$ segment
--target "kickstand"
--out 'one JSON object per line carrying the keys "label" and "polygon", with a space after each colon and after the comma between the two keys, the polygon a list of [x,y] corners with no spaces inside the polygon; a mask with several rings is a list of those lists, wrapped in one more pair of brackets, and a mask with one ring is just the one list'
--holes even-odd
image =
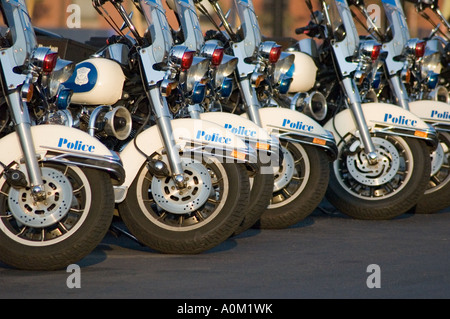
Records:
{"label": "kickstand", "polygon": [[122,235],[124,235],[128,238],[138,243],[139,245],[144,246],[146,246],[140,242],[137,238],[130,233],[121,228],[114,225],[111,225],[110,227],[110,231],[115,235],[118,237]]}

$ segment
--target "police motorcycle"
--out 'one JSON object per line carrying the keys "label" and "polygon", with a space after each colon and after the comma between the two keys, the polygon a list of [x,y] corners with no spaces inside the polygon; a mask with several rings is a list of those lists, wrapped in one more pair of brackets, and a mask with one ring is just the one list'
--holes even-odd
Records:
{"label": "police motorcycle", "polygon": [[[75,114],[80,127],[118,152],[122,160],[127,176],[123,184],[115,188],[115,199],[119,215],[132,235],[141,243],[157,251],[165,253],[190,254],[199,253],[214,247],[229,237],[240,224],[249,196],[249,180],[244,163],[256,161],[255,151],[238,137],[217,124],[199,119],[172,119],[167,101],[173,89],[183,81],[190,81],[194,52],[183,45],[174,45],[161,0],[148,0],[132,1],[137,11],[146,20],[147,28],[143,34],[137,29],[120,1],[93,0],[93,6],[117,32],[117,36],[109,38],[109,44],[89,59],[77,64],[74,74],[64,85],[74,90],[70,109]],[[107,6],[112,6],[125,22],[121,28],[111,19]],[[128,28],[129,34],[122,33]]]}
{"label": "police motorcycle", "polygon": [[[379,78],[385,83],[380,86],[377,95],[382,98],[410,111],[435,128],[438,133],[439,144],[437,148],[431,155],[431,172],[428,184],[424,194],[413,209],[417,213],[431,213],[436,212],[450,205],[450,199],[448,195],[450,191],[450,173],[448,166],[450,159],[449,155],[450,141],[450,116],[450,106],[447,102],[448,93],[445,87],[437,86],[438,76],[436,72],[438,67],[433,61],[433,55],[430,51],[430,47],[436,45],[437,38],[428,40],[429,46],[424,40],[410,38],[405,16],[399,0],[382,0],[383,6],[388,22],[388,33],[383,33],[378,30],[374,34],[383,46],[383,50],[388,54],[383,58],[382,66],[385,73]],[[360,11],[365,14],[363,1],[351,0]],[[422,72],[426,71],[427,75],[422,77]],[[430,94],[422,94],[428,90]],[[429,54],[427,58],[425,52]]]}
{"label": "police motorcycle", "polygon": [[45,47],[38,47],[36,38],[24,0],[1,1],[1,12],[5,26],[1,33],[0,63],[1,67],[1,101],[0,176],[0,261],[15,268],[31,270],[52,270],[61,269],[84,258],[99,244],[110,227],[114,208],[114,196],[113,185],[119,185],[126,179],[120,158],[96,139],[79,130],[58,124],[70,99],[71,92],[61,87],[60,83],[66,80],[73,69],[73,64],[59,59],[56,53]]}
{"label": "police motorcycle", "polygon": [[[311,1],[307,0],[306,4],[311,12],[312,21],[305,27],[296,29],[296,34],[305,34],[311,37],[299,41],[296,46],[297,50],[307,54],[314,59],[317,67],[317,81],[314,90],[319,90],[326,97],[328,110],[324,120],[324,127],[332,131],[338,142],[339,154],[338,158],[332,165],[332,171],[326,197],[340,211],[354,218],[363,219],[390,219],[405,213],[415,205],[424,192],[430,175],[430,152],[437,147],[436,131],[414,114],[396,106],[384,103],[361,103],[360,95],[354,79],[354,74],[357,68],[357,52],[359,45],[359,39],[348,4],[345,0],[321,0],[322,11],[313,12]],[[295,63],[294,78],[302,76],[301,66]],[[324,41],[319,48],[314,37]]]}
{"label": "police motorcycle", "polygon": [[334,137],[309,116],[279,105],[275,99],[278,95],[273,93],[270,97],[270,105],[262,100],[258,88],[268,85],[270,94],[277,90],[285,94],[291,81],[287,73],[294,57],[282,51],[280,46],[272,41],[262,41],[259,26],[252,1],[248,0],[235,0],[234,4],[241,24],[235,28],[230,24],[218,1],[210,0],[206,1],[194,1],[199,12],[209,18],[217,30],[210,30],[206,33],[208,39],[213,39],[225,47],[227,53],[239,59],[234,73],[235,89],[229,99],[221,105],[224,110],[246,117],[280,140],[282,152],[281,166],[274,166],[274,183],[269,205],[255,227],[270,229],[285,228],[297,223],[310,215],[323,199],[329,178],[329,162],[335,158],[336,148]]}
{"label": "police motorcycle", "polygon": [[280,149],[278,139],[269,135],[266,130],[250,120],[238,115],[222,111],[221,104],[230,96],[233,85],[230,75],[234,72],[238,59],[233,56],[224,53],[224,49],[214,40],[205,41],[193,0],[177,0],[173,1],[166,1],[168,6],[174,13],[179,23],[179,29],[172,28],[176,45],[183,45],[194,51],[210,62],[207,73],[199,72],[199,79],[204,87],[203,92],[207,91],[206,98],[200,97],[196,93],[197,87],[193,88],[193,93],[179,94],[177,99],[169,102],[169,106],[174,107],[174,117],[187,117],[204,119],[218,124],[229,130],[248,143],[257,151],[258,159],[257,165],[248,166],[248,172],[251,183],[250,199],[246,210],[244,219],[233,235],[241,233],[255,224],[259,219],[269,204],[274,183],[272,166],[278,166]]}
{"label": "police motorcycle", "polygon": [[[433,29],[427,37],[417,43],[420,50],[425,45],[423,57],[416,59],[411,59],[411,78],[410,83],[405,83],[411,98],[415,100],[420,100],[424,99],[442,101],[440,102],[450,103],[449,86],[450,88],[450,72],[449,67],[450,63],[450,36],[450,24],[445,18],[440,9],[436,0],[407,0],[414,3],[417,12],[433,26]],[[436,24],[428,13],[430,10],[441,23]]]}

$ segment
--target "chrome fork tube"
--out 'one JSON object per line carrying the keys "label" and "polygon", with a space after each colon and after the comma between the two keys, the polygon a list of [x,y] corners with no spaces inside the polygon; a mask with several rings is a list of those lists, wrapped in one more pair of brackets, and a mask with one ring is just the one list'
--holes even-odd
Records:
{"label": "chrome fork tube", "polygon": [[41,174],[31,132],[31,123],[26,103],[23,103],[18,90],[6,96],[8,97],[10,109],[15,125],[15,130],[18,136],[20,145],[23,153],[28,176],[30,183],[32,195],[36,201],[44,200],[46,196],[45,195],[44,183]]}
{"label": "chrome fork tube", "polygon": [[398,75],[393,75],[389,80],[390,86],[394,94],[394,97],[396,101],[396,104],[402,108],[409,111],[409,97],[407,93],[406,94],[406,89],[400,79]]}
{"label": "chrome fork tube", "polygon": [[201,108],[200,105],[196,104],[194,105],[189,105],[188,107],[188,111],[191,118],[196,119],[200,119]]}
{"label": "chrome fork tube", "polygon": [[261,120],[259,115],[259,111],[260,105],[257,99],[256,92],[254,88],[250,85],[250,81],[247,79],[241,79],[239,82],[240,89],[243,100],[246,107],[248,116],[251,121],[255,123],[259,126],[262,126]]}
{"label": "chrome fork tube", "polygon": [[376,149],[372,141],[365,119],[362,109],[361,104],[359,93],[352,79],[348,77],[342,80],[342,84],[349,100],[349,106],[352,112],[353,117],[356,122],[365,151],[367,157],[370,164],[376,164],[377,160],[377,154]]}
{"label": "chrome fork tube", "polygon": [[184,176],[181,164],[181,159],[173,135],[170,112],[166,100],[160,96],[159,88],[155,87],[148,91],[159,131],[162,137],[164,146],[167,153],[170,168],[175,182],[178,187],[184,187]]}

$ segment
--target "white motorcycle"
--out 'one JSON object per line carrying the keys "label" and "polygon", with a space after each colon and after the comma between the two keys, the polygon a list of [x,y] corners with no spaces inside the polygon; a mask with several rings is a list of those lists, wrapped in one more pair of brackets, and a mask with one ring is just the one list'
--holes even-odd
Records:
{"label": "white motorcycle", "polygon": [[[356,61],[359,45],[359,38],[348,3],[344,0],[321,0],[322,12],[313,12],[311,1],[307,0],[306,4],[311,12],[312,19],[308,26],[297,29],[296,34],[307,34],[310,38],[300,40],[297,46],[297,55],[302,55],[304,59],[314,59],[318,79],[312,91],[319,91],[326,97],[328,109],[321,122],[325,128],[332,131],[338,142],[339,154],[338,159],[333,163],[330,181],[326,196],[329,201],[342,212],[352,217],[362,219],[388,219],[401,215],[416,205],[425,190],[430,175],[430,153],[437,145],[436,131],[416,115],[397,106],[384,103],[362,103],[354,78],[357,67]],[[296,80],[305,77],[301,64],[297,64],[296,56],[293,87]],[[318,49],[314,37],[322,39],[323,43]],[[305,92],[298,92],[294,101],[300,99]]]}
{"label": "white motorcycle", "polygon": [[231,54],[239,59],[234,74],[236,89],[231,98],[223,105],[226,110],[240,115],[249,119],[280,140],[283,157],[280,166],[274,168],[274,182],[270,202],[256,226],[262,228],[285,228],[295,224],[310,215],[323,199],[329,178],[329,162],[335,159],[337,150],[334,138],[331,133],[310,117],[297,111],[281,107],[274,100],[271,106],[262,106],[258,90],[267,84],[271,94],[277,90],[281,92],[289,87],[290,79],[287,73],[294,57],[290,54],[281,52],[281,47],[272,41],[263,41],[254,8],[251,0],[235,0],[234,4],[238,13],[240,24],[234,31],[217,0],[195,1],[199,11],[214,22],[213,11],[222,24],[214,23],[218,31],[209,33],[210,38],[220,42]]}
{"label": "white motorcycle", "polygon": [[[388,25],[389,31],[388,35],[382,36],[383,32],[373,32],[373,36],[382,44],[382,49],[386,55],[383,59],[382,68],[384,72],[381,77],[381,84],[379,89],[375,91],[377,96],[410,111],[435,128],[438,133],[439,144],[437,148],[431,155],[431,172],[426,190],[414,208],[415,213],[431,213],[436,212],[450,205],[450,172],[448,168],[450,161],[449,149],[450,145],[450,118],[444,115],[450,113],[450,106],[447,102],[448,98],[448,92],[445,86],[439,86],[432,70],[436,71],[441,68],[440,62],[435,55],[430,55],[431,46],[436,45],[437,38],[430,40],[428,44],[424,41],[419,39],[411,39],[403,10],[398,0],[383,0],[382,2]],[[364,3],[360,0],[352,0],[355,6],[370,19],[364,8]],[[366,47],[361,51],[370,51],[371,47],[363,43]],[[422,78],[422,71],[427,73],[423,80],[417,81]],[[371,72],[376,73],[376,68]]]}
{"label": "white motorcycle", "polygon": [[114,203],[113,183],[119,186],[125,179],[125,173],[119,157],[96,139],[79,130],[59,125],[52,125],[52,119],[61,116],[70,99],[70,92],[60,88],[59,84],[70,76],[71,64],[58,60],[57,54],[44,47],[38,47],[25,2],[21,0],[2,1],[2,15],[7,27],[6,32],[1,35],[2,45],[0,55],[3,103],[0,109],[2,121],[0,145],[0,242],[0,259],[3,263],[20,269],[37,270],[51,270],[64,268],[88,255],[100,242],[109,228],[113,217]]}
{"label": "white motorcycle", "polygon": [[[95,8],[116,30],[119,36],[91,58],[78,64],[73,76],[63,85],[74,90],[71,107],[75,114],[80,114],[78,122],[93,136],[97,136],[120,154],[127,177],[122,185],[115,187],[115,200],[120,216],[132,234],[142,243],[155,250],[166,253],[188,254],[199,253],[214,247],[229,237],[241,223],[249,197],[249,182],[245,163],[256,163],[256,152],[238,137],[215,123],[199,119],[173,119],[167,101],[183,80],[192,83],[196,81],[193,66],[195,52],[182,45],[174,45],[170,29],[160,0],[152,1],[134,1],[137,10],[147,20],[148,28],[142,36],[134,26],[120,1],[98,1],[93,2]],[[131,36],[126,35],[109,20],[105,5],[111,5],[117,10]]]}

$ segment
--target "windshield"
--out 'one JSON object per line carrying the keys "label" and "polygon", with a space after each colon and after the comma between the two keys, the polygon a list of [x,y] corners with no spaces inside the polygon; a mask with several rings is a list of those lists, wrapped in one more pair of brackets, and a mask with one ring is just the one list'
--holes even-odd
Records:
{"label": "windshield", "polygon": [[148,27],[147,32],[150,35],[152,44],[151,45],[156,61],[162,62],[167,55],[170,51],[173,41],[169,25],[162,5],[161,0],[140,0],[140,6],[147,22]]}
{"label": "windshield", "polygon": [[327,11],[330,25],[332,29],[334,39],[338,42],[343,42],[347,47],[350,56],[357,50],[359,43],[359,36],[355,25],[353,19],[351,11],[346,1],[344,0],[325,0],[327,7]]}
{"label": "windshield", "polygon": [[392,34],[392,38],[391,42],[395,42],[398,48],[399,48],[396,54],[400,54],[402,48],[410,38],[409,30],[407,25],[405,16],[401,5],[398,0],[382,0],[383,6],[388,23],[388,27]]}
{"label": "windshield", "polygon": [[259,26],[257,17],[251,0],[235,0],[235,4],[238,10],[239,18],[241,22],[241,30],[244,36],[245,48],[247,56],[252,56],[254,52],[261,42],[261,32]]}
{"label": "windshield", "polygon": [[1,0],[5,23],[7,28],[2,35],[6,34],[11,46],[16,46],[20,48],[14,55],[17,65],[22,65],[31,53],[37,46],[37,42],[33,27],[32,26],[25,2],[24,0],[8,0],[10,1]]}

